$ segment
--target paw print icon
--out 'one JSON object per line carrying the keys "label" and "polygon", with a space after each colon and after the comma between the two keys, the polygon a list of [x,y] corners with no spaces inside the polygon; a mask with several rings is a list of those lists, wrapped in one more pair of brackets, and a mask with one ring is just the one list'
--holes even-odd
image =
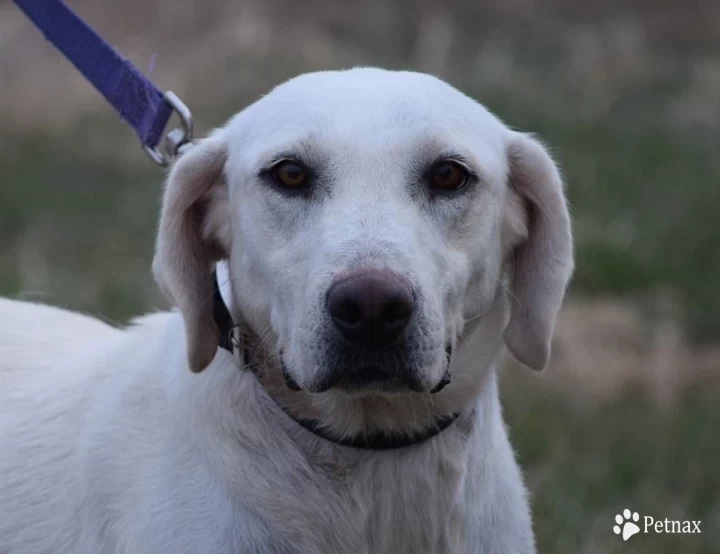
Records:
{"label": "paw print icon", "polygon": [[622,514],[618,514],[614,517],[617,524],[613,528],[614,533],[619,535],[621,534],[624,541],[626,541],[631,537],[641,531],[638,524],[640,515],[636,512],[632,512],[628,509],[625,509]]}

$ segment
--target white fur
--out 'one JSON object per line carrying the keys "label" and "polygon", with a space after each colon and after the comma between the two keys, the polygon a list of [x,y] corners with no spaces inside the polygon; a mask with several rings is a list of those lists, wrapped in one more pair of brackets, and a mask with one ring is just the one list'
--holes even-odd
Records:
{"label": "white fur", "polygon": [[11,372],[22,370],[42,371],[53,366],[59,357],[66,356],[72,349],[82,349],[95,338],[100,339],[108,338],[121,334],[118,330],[94,318],[62,309],[41,304],[0,298],[0,312],[2,319],[0,330],[0,352],[2,356],[0,364],[0,385],[4,378],[10,378]]}
{"label": "white fur", "polygon": [[[560,176],[543,148],[533,138],[511,131],[478,104],[437,79],[419,74],[360,69],[306,75],[283,84],[184,155],[171,171],[164,199],[154,269],[158,282],[181,310],[142,317],[124,331],[54,308],[9,301],[0,301],[0,553],[17,553],[441,553],[528,554],[535,550],[525,489],[502,420],[494,370],[505,341],[518,359],[539,370],[547,363],[552,326],[573,266],[570,229]],[[287,391],[280,376],[279,351],[298,382],[309,387],[327,367],[322,297],[333,277],[361,263],[405,274],[423,299],[417,370],[429,391],[441,376],[444,345],[453,343],[452,383],[436,396],[425,392],[351,394],[333,389],[320,394]],[[222,267],[232,311],[263,341],[255,347],[261,370],[259,380],[226,351],[218,348],[211,310],[209,270],[217,260],[228,260]],[[457,422],[425,443],[389,451],[364,451],[338,446],[304,430],[280,409],[317,420],[339,437],[375,430],[412,432],[446,413],[462,412]],[[325,168],[324,193],[305,200],[280,195],[257,175],[270,158],[299,150]],[[409,183],[411,167],[449,154],[461,154],[481,179],[474,189],[443,200],[422,200],[422,178]]]}

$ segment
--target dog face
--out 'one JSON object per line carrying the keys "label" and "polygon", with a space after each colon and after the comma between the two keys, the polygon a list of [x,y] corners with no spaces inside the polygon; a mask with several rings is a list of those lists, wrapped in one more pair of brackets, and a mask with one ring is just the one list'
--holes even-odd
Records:
{"label": "dog face", "polygon": [[521,362],[538,369],[546,365],[553,326],[572,268],[570,225],[560,178],[548,154],[534,139],[508,129],[482,106],[436,78],[416,73],[360,69],[302,75],[276,88],[180,158],[171,171],[165,196],[154,268],[157,279],[182,310],[186,325],[190,368],[198,372],[211,362],[218,343],[212,319],[210,267],[214,260],[228,259],[234,301],[256,334],[278,355],[288,383],[313,393],[334,389],[350,394],[433,391],[441,388],[448,368],[448,357],[467,321],[483,316],[501,292],[507,268],[511,271],[510,290],[514,305],[505,334],[506,345]]}

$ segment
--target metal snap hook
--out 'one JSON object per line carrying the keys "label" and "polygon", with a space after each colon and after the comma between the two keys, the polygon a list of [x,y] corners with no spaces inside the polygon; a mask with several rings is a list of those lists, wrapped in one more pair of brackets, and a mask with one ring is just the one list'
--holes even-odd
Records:
{"label": "metal snap hook", "polygon": [[193,120],[192,115],[188,107],[172,91],[167,91],[163,96],[164,101],[168,104],[179,117],[182,127],[171,130],[166,136],[166,153],[161,152],[157,147],[150,147],[144,144],[143,148],[148,155],[154,162],[162,167],[169,167],[175,157],[183,152],[185,148],[191,145],[193,136]]}

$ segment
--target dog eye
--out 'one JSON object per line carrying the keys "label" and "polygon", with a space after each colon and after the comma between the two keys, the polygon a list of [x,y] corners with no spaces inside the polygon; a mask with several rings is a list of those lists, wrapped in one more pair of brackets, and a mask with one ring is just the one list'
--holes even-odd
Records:
{"label": "dog eye", "polygon": [[450,191],[454,191],[462,189],[467,183],[469,179],[469,172],[459,164],[451,161],[437,163],[432,169],[430,177],[430,186],[435,189]]}
{"label": "dog eye", "polygon": [[278,186],[287,189],[298,189],[307,185],[309,180],[309,171],[304,166],[297,162],[287,160],[276,164],[271,170],[271,174],[274,181]]}

